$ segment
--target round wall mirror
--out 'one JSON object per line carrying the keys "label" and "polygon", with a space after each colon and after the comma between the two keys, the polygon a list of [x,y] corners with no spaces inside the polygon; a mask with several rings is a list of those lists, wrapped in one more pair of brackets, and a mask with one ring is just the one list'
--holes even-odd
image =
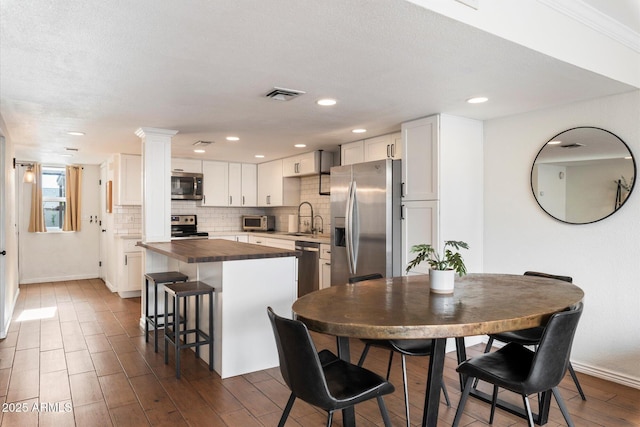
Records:
{"label": "round wall mirror", "polygon": [[596,127],[576,127],[557,134],[542,147],[535,158],[531,172],[531,185],[534,196],[541,208],[552,217],[560,221],[573,224],[586,224],[601,220],[615,213],[626,201],[634,188],[636,172],[635,159],[625,142],[613,133]]}

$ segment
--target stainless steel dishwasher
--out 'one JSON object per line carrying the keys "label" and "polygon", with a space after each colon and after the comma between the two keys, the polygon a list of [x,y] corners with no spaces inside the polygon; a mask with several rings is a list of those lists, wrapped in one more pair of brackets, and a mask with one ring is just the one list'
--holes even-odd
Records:
{"label": "stainless steel dishwasher", "polygon": [[319,289],[319,266],[320,244],[306,241],[295,241],[295,249],[302,252],[302,256],[298,260],[298,297],[302,296]]}

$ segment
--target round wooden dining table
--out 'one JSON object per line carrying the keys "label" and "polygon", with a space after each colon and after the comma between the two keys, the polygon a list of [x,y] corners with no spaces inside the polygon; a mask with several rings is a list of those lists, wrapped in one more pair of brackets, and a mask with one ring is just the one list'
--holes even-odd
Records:
{"label": "round wooden dining table", "polygon": [[[444,365],[446,338],[457,338],[459,362],[465,359],[464,337],[523,329],[544,325],[551,315],[583,300],[584,293],[578,286],[558,280],[532,276],[497,274],[470,274],[462,277],[456,277],[454,293],[445,295],[429,292],[429,275],[417,275],[370,280],[352,284],[339,285],[313,292],[297,299],[292,308],[297,318],[306,324],[310,330],[337,336],[339,357],[349,362],[349,338],[382,339],[433,339],[432,354],[430,358],[422,426],[436,426]],[[343,411],[344,426],[355,425],[355,412]]]}

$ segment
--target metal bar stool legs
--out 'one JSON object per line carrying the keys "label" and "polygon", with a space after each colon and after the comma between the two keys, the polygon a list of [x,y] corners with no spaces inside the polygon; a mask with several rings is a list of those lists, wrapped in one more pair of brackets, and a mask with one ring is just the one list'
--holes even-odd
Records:
{"label": "metal bar stool legs", "polygon": [[[165,364],[168,364],[168,355],[169,343],[173,346],[175,351],[176,367],[176,378],[180,378],[181,363],[180,354],[182,349],[193,347],[195,348],[195,357],[198,359],[200,354],[199,347],[203,345],[209,345],[209,371],[213,370],[213,293],[213,288],[204,282],[198,281],[193,282],[177,283],[165,285],[165,294],[164,296],[165,306],[169,306],[168,298],[171,294],[173,300],[174,314],[171,322],[167,322],[165,329],[165,345],[164,349],[165,353],[164,358]],[[208,323],[209,329],[207,334],[200,328],[200,304],[205,295],[209,296]],[[195,296],[195,328],[190,330],[187,321],[187,298],[191,296]],[[181,316],[180,309],[180,301],[181,297],[183,304],[183,313],[184,323],[180,321]],[[188,342],[188,336],[194,335],[194,342]],[[184,328],[180,329],[182,324],[184,324]]]}
{"label": "metal bar stool legs", "polygon": [[[167,322],[168,317],[172,316],[172,313],[168,313],[167,307],[165,304],[165,313],[158,315],[158,285],[162,285],[179,282],[185,282],[189,279],[187,275],[177,272],[160,272],[145,274],[145,342],[149,341],[149,326],[153,327],[154,335],[154,351],[158,353],[158,327],[164,327]],[[149,291],[150,281],[153,285],[153,293],[154,297],[153,312],[150,314],[149,305]],[[162,324],[158,321],[162,318]]]}

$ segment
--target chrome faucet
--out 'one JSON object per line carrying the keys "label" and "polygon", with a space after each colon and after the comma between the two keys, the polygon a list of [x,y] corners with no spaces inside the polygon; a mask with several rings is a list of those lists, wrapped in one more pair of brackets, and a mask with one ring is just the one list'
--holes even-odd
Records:
{"label": "chrome faucet", "polygon": [[[298,207],[298,228],[300,232],[310,233],[309,234],[313,233],[313,217],[314,219],[313,208],[312,206],[309,202],[305,201],[301,203],[300,203]],[[302,225],[305,225],[305,232],[301,227],[301,220],[302,216],[300,215],[301,209],[301,208],[304,204],[308,205],[311,211],[311,215],[309,216],[310,220],[305,223],[302,223]]]}
{"label": "chrome faucet", "polygon": [[[323,220],[322,216],[318,215],[315,215],[314,218],[314,230],[316,234],[322,234],[324,225],[323,224]],[[315,221],[316,218],[319,218],[321,223],[320,227],[315,227],[316,222]]]}

